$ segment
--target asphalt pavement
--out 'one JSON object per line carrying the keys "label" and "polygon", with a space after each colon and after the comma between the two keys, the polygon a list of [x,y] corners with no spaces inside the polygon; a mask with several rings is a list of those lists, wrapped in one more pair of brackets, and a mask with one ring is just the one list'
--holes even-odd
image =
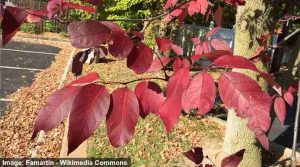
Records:
{"label": "asphalt pavement", "polygon": [[54,59],[56,54],[60,51],[60,48],[55,47],[47,45],[35,44],[24,42],[11,41],[8,45],[1,49],[0,60],[0,99],[1,97],[0,104],[0,114],[1,116],[6,109],[7,112],[7,105],[8,107],[11,100],[7,96],[17,91],[20,87],[29,86],[34,82],[35,74],[49,67]]}

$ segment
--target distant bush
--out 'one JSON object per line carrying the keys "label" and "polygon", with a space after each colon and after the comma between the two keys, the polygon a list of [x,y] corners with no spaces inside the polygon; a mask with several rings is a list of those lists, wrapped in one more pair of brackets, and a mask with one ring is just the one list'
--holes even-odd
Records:
{"label": "distant bush", "polygon": [[27,33],[29,33],[33,34],[37,33],[36,29],[36,25],[32,23],[25,23],[21,26],[20,31]]}
{"label": "distant bush", "polygon": [[50,20],[46,20],[44,23],[44,31],[47,32],[52,32],[57,33],[63,31],[60,29],[62,28],[58,26],[53,23],[54,22]]}

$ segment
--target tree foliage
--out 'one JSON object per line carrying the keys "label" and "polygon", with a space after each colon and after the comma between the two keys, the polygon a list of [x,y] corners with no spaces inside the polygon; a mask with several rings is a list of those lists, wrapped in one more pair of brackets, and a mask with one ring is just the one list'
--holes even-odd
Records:
{"label": "tree foliage", "polygon": [[[60,124],[69,113],[70,119],[68,138],[68,153],[74,151],[81,143],[92,135],[101,121],[106,121],[107,134],[113,147],[119,147],[130,142],[135,133],[135,127],[140,116],[144,118],[151,113],[161,117],[168,134],[173,130],[179,120],[182,110],[189,114],[191,109],[198,109],[198,114],[205,115],[212,109],[218,92],[226,108],[235,108],[237,116],[249,119],[248,127],[253,131],[264,148],[268,149],[269,144],[265,134],[269,130],[271,122],[270,113],[274,98],[263,90],[256,81],[241,73],[227,71],[231,69],[243,69],[250,70],[258,74],[268,82],[270,86],[276,91],[274,109],[279,119],[283,124],[286,113],[286,103],[292,106],[293,96],[291,91],[285,90],[275,82],[273,75],[258,70],[255,65],[255,61],[263,61],[262,51],[267,49],[266,42],[270,34],[257,39],[261,46],[258,51],[254,52],[252,58],[248,59],[232,53],[227,42],[221,39],[210,39],[210,37],[219,31],[220,27],[213,28],[202,38],[195,37],[191,39],[194,45],[195,51],[193,57],[186,57],[183,49],[167,37],[156,37],[157,50],[145,44],[143,32],[128,31],[122,26],[111,21],[99,20],[73,21],[68,28],[71,44],[77,48],[91,48],[100,58],[104,58],[109,53],[118,60],[126,60],[128,68],[139,74],[159,70],[164,70],[165,74],[164,78],[146,78],[125,82],[110,83],[105,81],[95,72],[79,78],[54,93],[48,98],[47,103],[39,112],[36,118],[32,139],[36,137],[41,130],[48,131]],[[220,13],[214,13],[212,5],[219,5],[219,0],[212,3],[205,0],[191,0],[185,1],[169,0],[163,5],[164,12],[156,17],[150,11],[156,11],[156,4],[151,1],[136,1],[105,1],[106,6],[101,10],[105,10],[113,20],[118,15],[118,11],[127,12],[126,17],[150,17],[150,19],[136,19],[135,22],[146,21],[150,23],[154,20],[162,18],[167,22],[176,21],[181,26],[186,17],[192,17],[197,14],[208,18],[211,14],[217,18]],[[12,38],[26,19],[35,22],[48,18],[63,21],[60,17],[65,10],[74,9],[92,13],[97,12],[91,4],[95,5],[99,8],[103,7],[102,1],[84,0],[83,3],[91,3],[87,6],[75,3],[70,3],[64,0],[52,0],[48,2],[47,11],[37,11],[15,7],[5,6],[2,25],[3,29],[2,37],[4,46]],[[73,64],[73,71],[76,75],[80,75],[87,52],[83,51],[76,55]],[[235,154],[224,159],[221,166],[237,166],[241,160],[245,150],[241,150]],[[196,154],[203,151],[198,148],[193,152],[186,152],[186,156],[198,164],[202,162],[203,158]],[[223,2],[233,6],[244,5],[247,1],[241,0],[224,0]],[[159,79],[167,82],[167,90],[164,95],[161,88],[153,81]],[[124,86],[109,93],[104,87],[108,84],[120,84]],[[208,59],[211,63],[207,66],[201,66],[194,63],[201,59]],[[213,78],[210,71],[219,68],[221,77]],[[172,64],[174,71],[170,77],[165,70],[168,64]],[[133,82],[139,82],[134,91],[129,89],[126,85]],[[160,57],[167,52],[173,52],[175,57]],[[214,83],[218,81],[218,91]],[[190,71],[197,70],[195,75]],[[215,21],[220,23],[221,19]]]}

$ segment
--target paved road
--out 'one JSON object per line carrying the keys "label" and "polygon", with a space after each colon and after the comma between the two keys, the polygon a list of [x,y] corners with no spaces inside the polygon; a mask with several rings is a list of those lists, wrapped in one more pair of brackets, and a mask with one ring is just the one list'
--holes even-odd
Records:
{"label": "paved road", "polygon": [[[56,47],[45,45],[25,43],[26,42],[18,42],[12,41],[6,46],[1,50],[0,61],[0,97],[2,101],[0,101],[0,116],[6,108],[8,102],[4,102],[3,100],[8,100],[7,95],[11,94],[17,91],[20,87],[27,86],[31,85],[35,78],[35,74],[44,69],[48,68],[51,64],[54,59],[55,55],[61,50]],[[32,53],[36,51],[38,53]]]}

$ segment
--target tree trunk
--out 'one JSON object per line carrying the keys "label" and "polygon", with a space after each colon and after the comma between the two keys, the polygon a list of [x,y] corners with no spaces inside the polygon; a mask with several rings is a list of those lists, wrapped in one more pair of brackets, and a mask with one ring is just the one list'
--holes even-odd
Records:
{"label": "tree trunk", "polygon": [[[238,7],[237,12],[236,18],[235,33],[235,37],[234,54],[243,56],[249,58],[258,47],[257,38],[264,34],[268,33],[273,25],[270,18],[269,19],[270,14],[271,6],[267,4],[264,0],[247,0],[245,6]],[[243,159],[239,166],[242,167],[247,167],[251,166],[256,167],[261,167],[261,151],[260,144],[257,142],[255,134],[247,128],[247,124],[248,120],[237,117],[236,113],[233,109],[229,109],[226,129],[224,143],[223,147],[225,154],[232,154],[242,149],[246,149],[246,151]],[[238,70],[238,71],[246,74],[257,81],[257,74],[251,71],[247,70]],[[260,70],[266,70],[264,66],[260,63],[258,63],[257,66]],[[259,82],[262,87],[266,89],[266,85],[260,78]]]}

